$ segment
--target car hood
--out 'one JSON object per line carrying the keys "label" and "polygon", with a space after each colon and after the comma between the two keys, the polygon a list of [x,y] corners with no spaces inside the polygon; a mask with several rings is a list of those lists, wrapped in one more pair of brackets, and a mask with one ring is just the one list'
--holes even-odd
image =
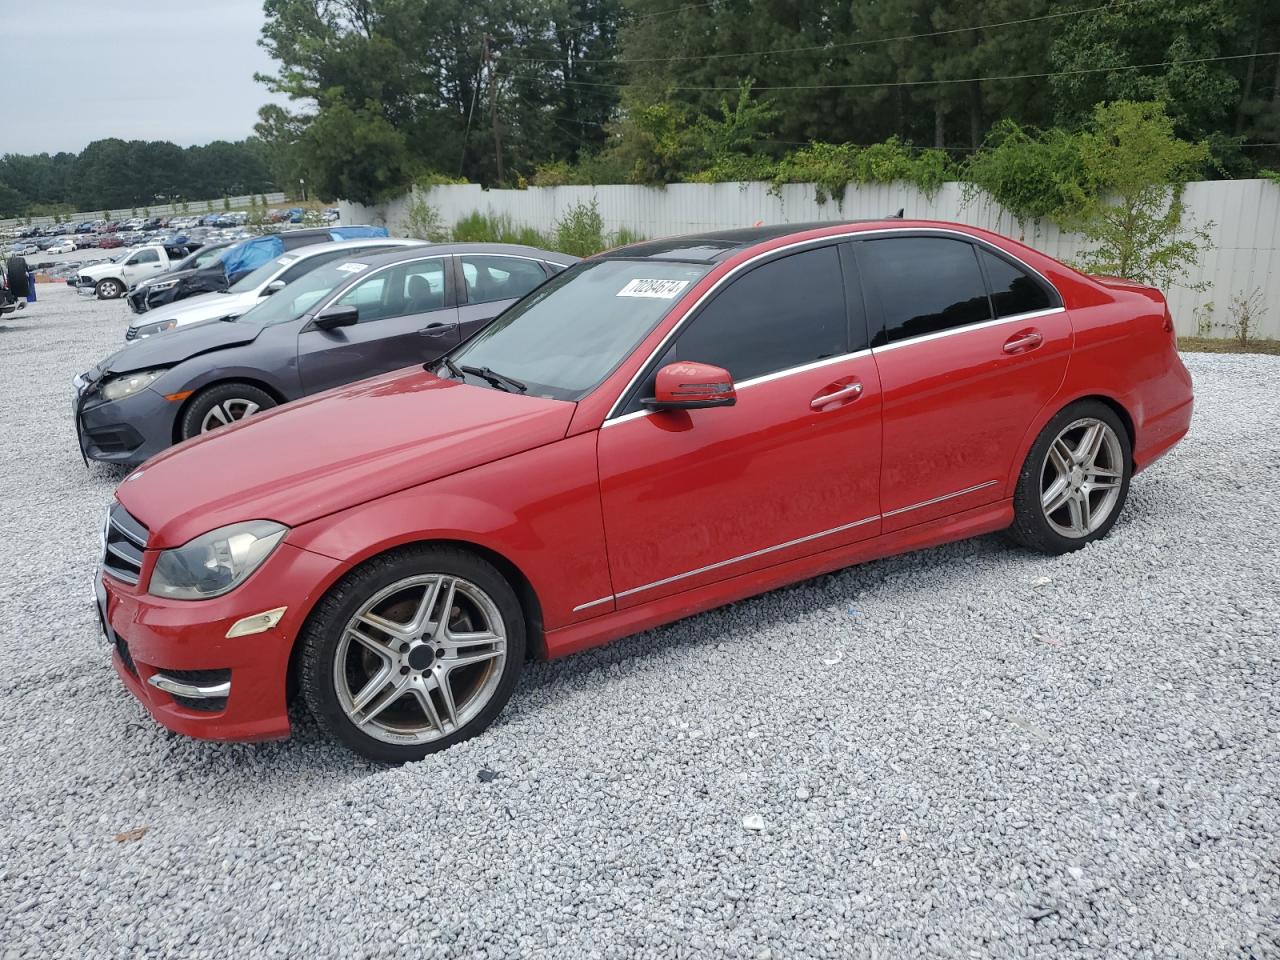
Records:
{"label": "car hood", "polygon": [[150,310],[131,321],[131,327],[135,328],[172,320],[176,321],[177,325],[184,328],[202,321],[216,320],[229,316],[239,316],[258,303],[259,299],[255,292],[232,294],[215,292],[198,295]]}
{"label": "car hood", "polygon": [[118,274],[122,269],[121,264],[116,263],[112,263],[108,261],[84,266],[78,271],[79,275],[90,278],[97,279],[109,275]]}
{"label": "car hood", "polygon": [[210,320],[132,342],[102,361],[95,369],[98,376],[169,367],[196,356],[213,351],[249,343],[255,340],[264,328],[260,325]]}
{"label": "car hood", "polygon": [[160,282],[173,279],[183,280],[194,275],[198,271],[195,269],[175,270],[171,269],[147,278],[139,282],[136,286],[140,288],[154,285]]}
{"label": "car hood", "polygon": [[186,441],[149,461],[122,482],[116,493],[122,505],[149,528],[152,546],[171,548],[218,527],[246,520],[269,519],[293,527],[353,506],[564,438],[575,408],[574,403],[520,395],[441,379],[416,367],[334,389]]}

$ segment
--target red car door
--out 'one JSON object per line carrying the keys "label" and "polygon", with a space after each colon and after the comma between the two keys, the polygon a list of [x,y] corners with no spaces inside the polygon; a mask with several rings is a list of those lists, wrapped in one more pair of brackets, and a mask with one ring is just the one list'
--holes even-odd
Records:
{"label": "red car door", "polygon": [[854,245],[866,292],[875,345],[873,349],[883,389],[884,437],[881,497],[885,533],[991,502],[1005,495],[1004,484],[1025,431],[1063,382],[1072,344],[1070,319],[1052,285],[1007,255],[962,239],[934,234],[871,239]]}
{"label": "red car door", "polygon": [[[598,462],[609,562],[618,607],[632,606],[879,533],[880,389],[859,297],[847,298],[841,251],[834,244],[769,260],[735,276],[685,324],[649,370],[618,417],[606,422],[599,433]],[[655,370],[679,359],[723,366],[736,378],[736,406],[646,413],[638,399],[652,393]]]}

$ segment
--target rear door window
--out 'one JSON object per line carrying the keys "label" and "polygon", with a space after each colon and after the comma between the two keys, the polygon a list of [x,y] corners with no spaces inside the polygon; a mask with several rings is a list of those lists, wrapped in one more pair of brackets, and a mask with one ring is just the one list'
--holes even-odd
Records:
{"label": "rear door window", "polygon": [[887,340],[891,344],[921,336],[955,329],[993,319],[991,307],[975,248],[968,242],[939,237],[898,237],[865,241],[858,245],[857,258],[862,281],[877,292]]}
{"label": "rear door window", "polygon": [[1019,267],[983,248],[979,248],[979,258],[986,276],[996,317],[1002,318],[1030,312],[1048,309],[1056,304],[1043,283]]}
{"label": "rear door window", "polygon": [[459,259],[467,289],[467,302],[474,304],[520,298],[546,280],[546,274],[538,262],[533,260],[510,257],[486,255],[461,255]]}

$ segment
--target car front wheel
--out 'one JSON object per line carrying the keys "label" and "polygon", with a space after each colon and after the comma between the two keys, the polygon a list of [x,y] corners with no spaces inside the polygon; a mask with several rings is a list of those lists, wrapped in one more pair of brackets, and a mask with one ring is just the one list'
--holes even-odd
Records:
{"label": "car front wheel", "polygon": [[471,737],[488,727],[506,704],[522,669],[525,646],[524,621],[516,595],[504,577],[488,561],[463,550],[440,546],[412,547],[373,559],[348,575],[318,604],[301,636],[301,688],[306,704],[325,730],[357,753],[375,762],[411,762]]}
{"label": "car front wheel", "polygon": [[230,424],[277,405],[275,398],[259,387],[243,383],[224,383],[206,389],[189,401],[179,425],[181,439],[187,439]]}
{"label": "car front wheel", "polygon": [[1008,532],[1016,542],[1047,553],[1058,554],[1074,551],[1107,535],[1116,521],[1126,500],[1132,472],[1132,450],[1128,432],[1113,409],[1098,401],[1080,401],[1059,412],[1043,429],[1026,458],[1014,495],[1015,520]]}
{"label": "car front wheel", "polygon": [[120,297],[124,292],[124,287],[121,282],[113,279],[104,279],[97,284],[95,293],[98,299],[103,300],[115,299]]}

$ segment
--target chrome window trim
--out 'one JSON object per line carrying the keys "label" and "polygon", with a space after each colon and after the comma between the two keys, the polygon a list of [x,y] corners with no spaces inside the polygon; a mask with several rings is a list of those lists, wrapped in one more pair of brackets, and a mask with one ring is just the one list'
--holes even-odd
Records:
{"label": "chrome window trim", "polygon": [[[849,231],[801,241],[764,251],[739,264],[719,279],[690,306],[644,361],[612,404],[603,425],[607,425],[618,414],[619,406],[630,393],[651,362],[666,348],[673,337],[680,332],[691,316],[705,301],[739,273],[759,261],[785,252],[799,250],[807,247],[870,237],[908,233],[930,235],[954,236],[990,249],[1014,262],[1049,286],[1062,301],[1061,293],[1047,277],[1017,256],[965,231],[942,227],[896,227]],[[941,334],[973,329],[975,324]],[[629,418],[644,411],[639,411],[619,417]],[[1000,323],[1016,318],[1001,318]],[[1065,310],[1064,306],[1050,310]],[[898,342],[904,344],[916,340]]]}
{"label": "chrome window trim", "polygon": [[1065,307],[1053,307],[965,325],[915,336],[873,348],[873,353],[881,353],[907,346],[934,340],[957,334],[998,326],[1005,323],[1020,322],[1036,318],[1065,312]]}
{"label": "chrome window trim", "polygon": [[721,568],[848,530],[873,522],[932,505],[997,485],[1001,481],[993,479],[988,481],[910,505],[892,510],[764,548],[625,590],[575,606],[571,611],[576,613],[586,609]]}

